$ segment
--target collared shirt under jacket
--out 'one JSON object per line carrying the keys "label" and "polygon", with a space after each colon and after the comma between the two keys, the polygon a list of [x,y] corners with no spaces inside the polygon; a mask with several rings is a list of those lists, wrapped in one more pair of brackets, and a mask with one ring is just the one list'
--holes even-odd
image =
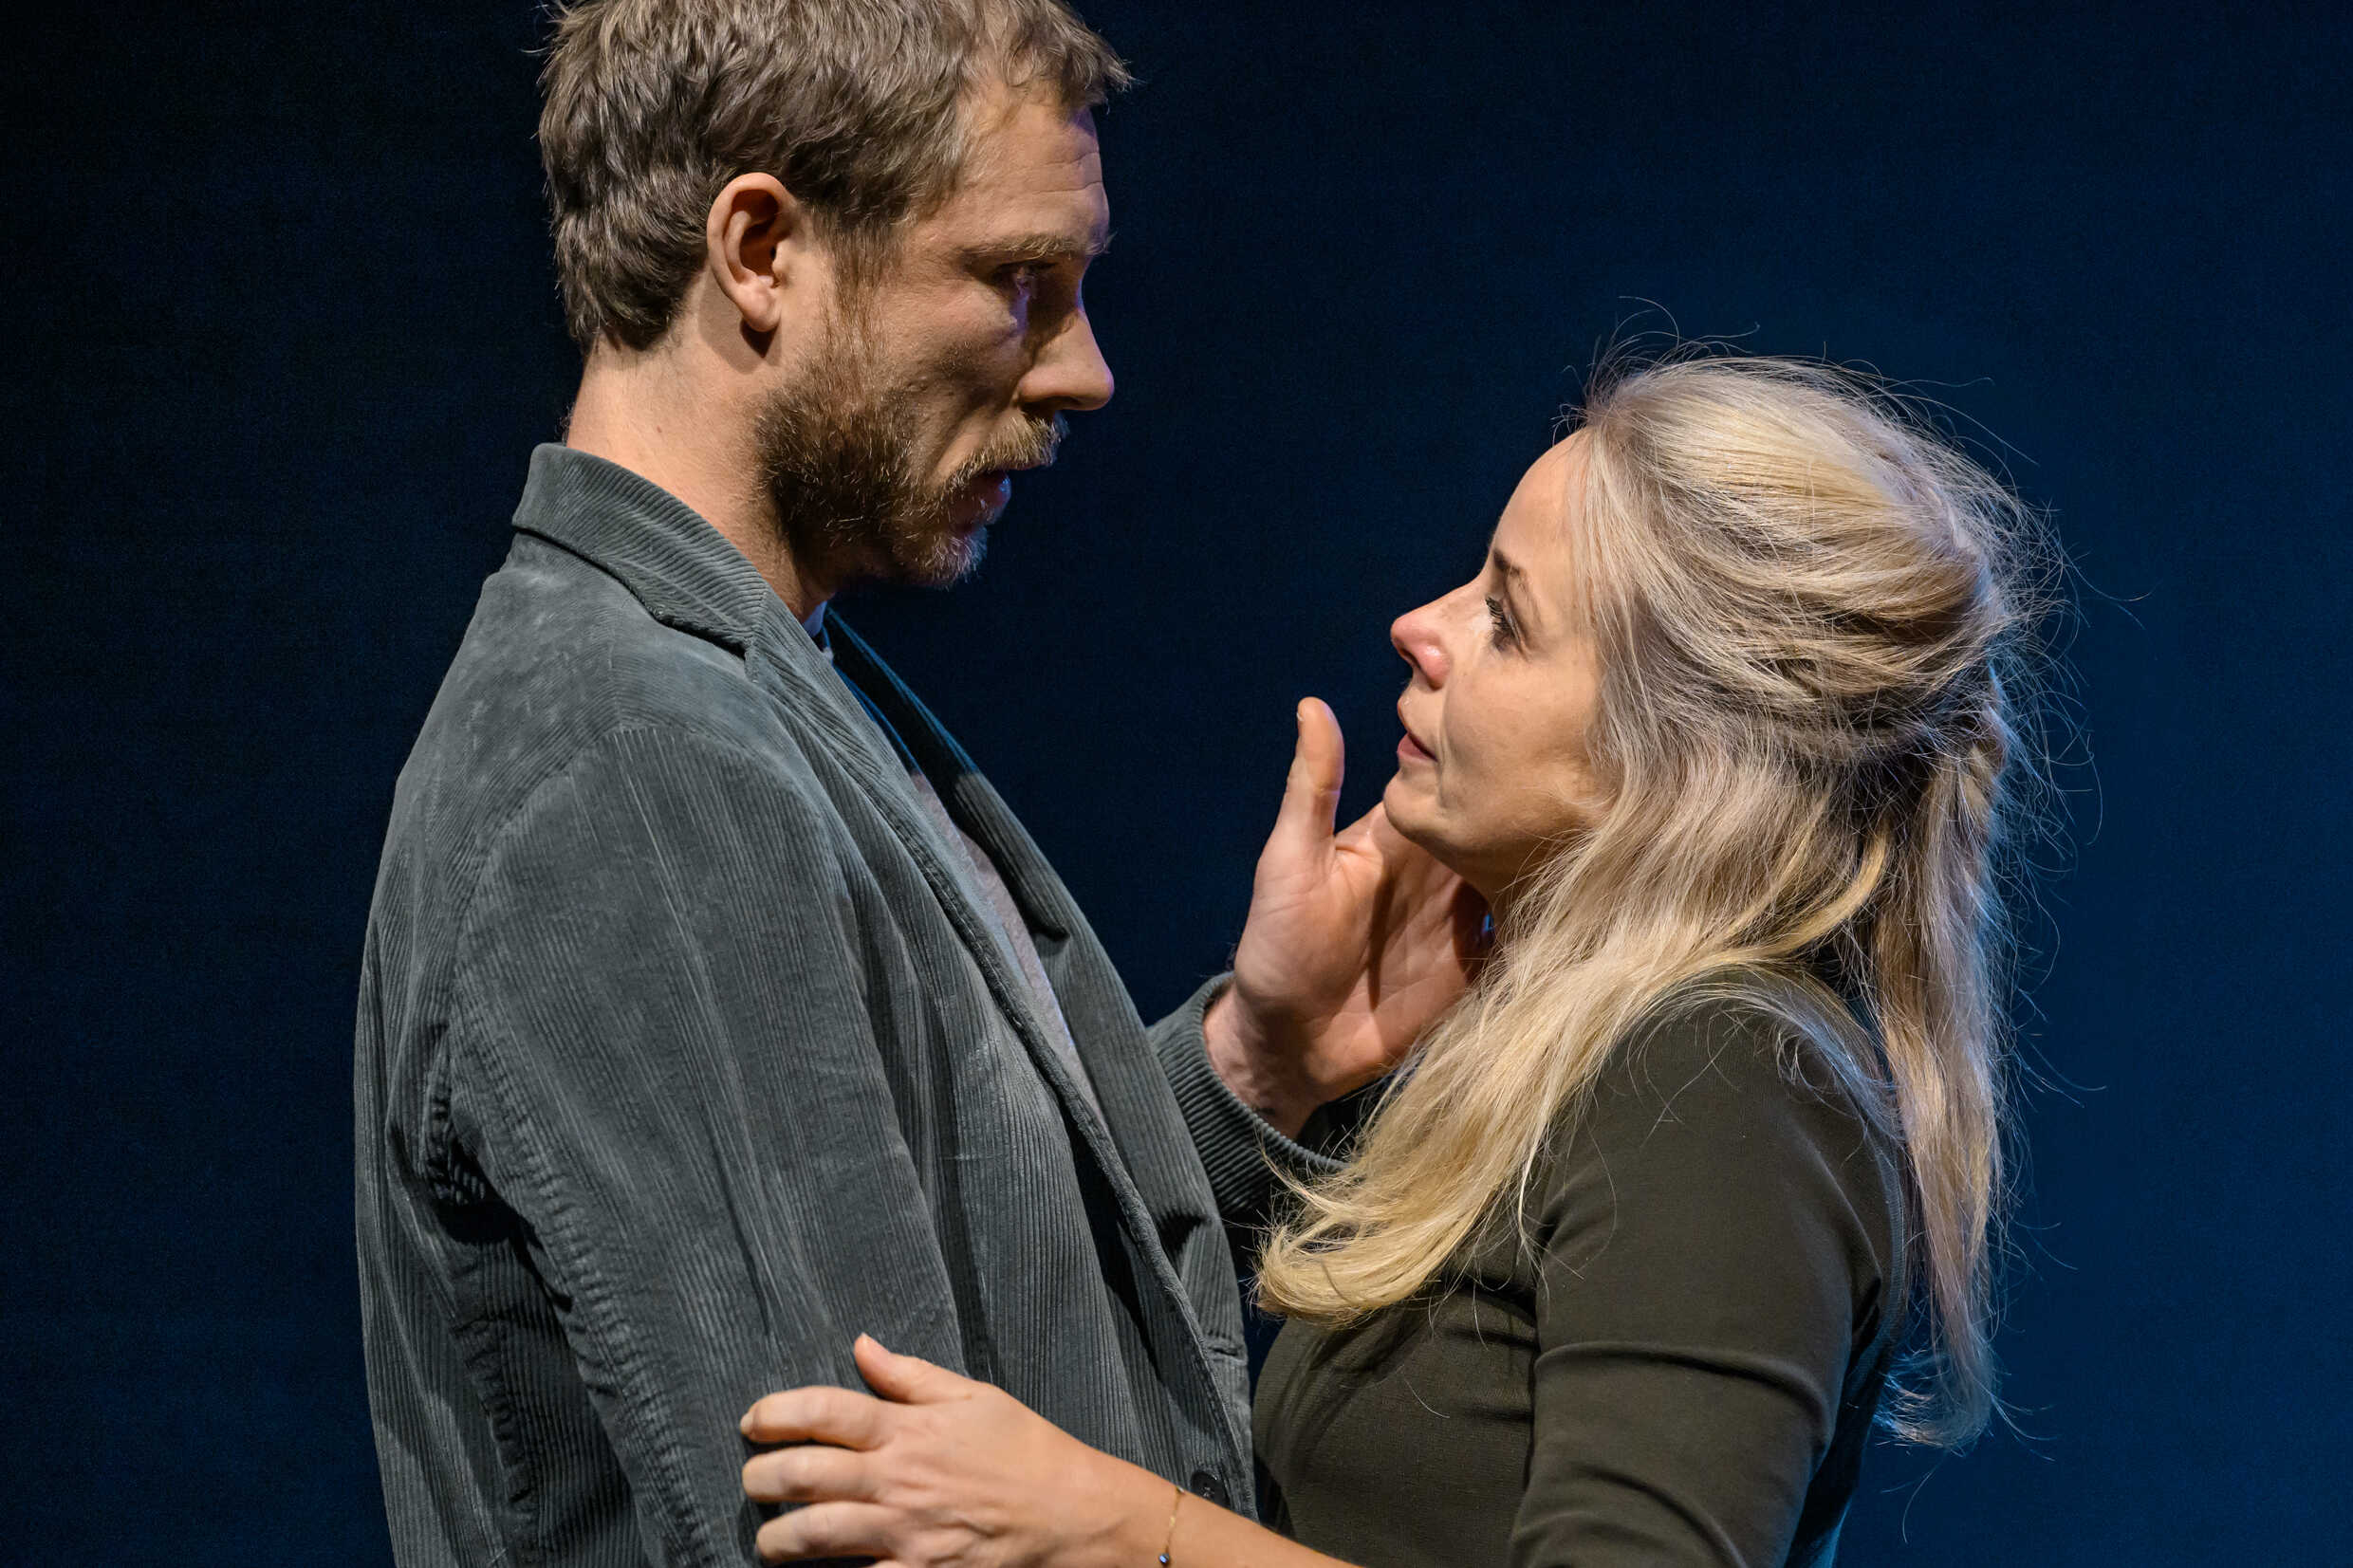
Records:
{"label": "collared shirt under jacket", "polygon": [[[1103,950],[1036,846],[947,733],[846,627],[832,627],[840,675],[747,561],[684,504],[626,470],[564,448],[535,452],[510,557],[492,578],[398,784],[366,936],[356,1038],[357,1221],[368,1381],[395,1552],[403,1568],[750,1564],[759,1512],[741,1498],[739,1414],[763,1393],[814,1381],[862,1386],[849,1356],[857,1333],[1002,1386],[1075,1436],[1213,1497],[1250,1508],[1249,1398],[1236,1289],[1221,1215],[1246,1223],[1267,1199],[1266,1151],[1305,1161],[1216,1082],[1199,1034],[1203,993],[1147,1033]],[[871,698],[1017,903],[1088,1082],[1078,1084],[972,875],[842,676]]]}

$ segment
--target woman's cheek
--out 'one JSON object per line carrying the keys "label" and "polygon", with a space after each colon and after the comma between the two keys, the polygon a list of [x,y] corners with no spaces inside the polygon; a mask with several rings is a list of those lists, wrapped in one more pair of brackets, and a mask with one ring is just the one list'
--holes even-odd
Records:
{"label": "woman's cheek", "polygon": [[1486,729],[1478,720],[1476,702],[1460,704],[1450,701],[1442,727],[1444,745],[1442,754],[1446,757],[1449,770],[1464,788],[1484,778],[1491,747]]}

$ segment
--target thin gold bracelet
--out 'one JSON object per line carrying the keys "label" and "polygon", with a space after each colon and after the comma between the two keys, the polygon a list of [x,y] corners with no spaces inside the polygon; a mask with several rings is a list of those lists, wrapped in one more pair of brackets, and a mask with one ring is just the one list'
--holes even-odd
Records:
{"label": "thin gold bracelet", "polygon": [[1162,1549],[1157,1560],[1160,1568],[1168,1568],[1171,1561],[1170,1550],[1173,1545],[1174,1533],[1179,1509],[1186,1494],[1182,1485],[1176,1484],[1174,1487],[1174,1496]]}

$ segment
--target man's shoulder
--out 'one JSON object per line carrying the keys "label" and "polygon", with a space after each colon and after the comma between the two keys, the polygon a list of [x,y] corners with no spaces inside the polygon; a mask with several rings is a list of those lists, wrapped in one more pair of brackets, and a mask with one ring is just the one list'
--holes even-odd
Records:
{"label": "man's shoulder", "polygon": [[473,617],[399,778],[391,830],[393,840],[435,840],[453,847],[494,831],[549,781],[578,769],[625,737],[652,736],[666,745],[729,751],[750,759],[787,790],[814,783],[803,735],[776,696],[753,682],[741,655],[707,636],[662,622],[621,582],[593,563],[550,542],[521,534],[505,564],[487,581]]}
{"label": "man's shoulder", "polygon": [[705,635],[659,620],[621,580],[566,548],[528,534],[518,534],[509,559],[489,580],[444,686],[479,701],[512,692],[518,722],[555,728],[675,724],[689,729],[766,727],[776,712],[771,702],[751,684],[741,654]]}
{"label": "man's shoulder", "polygon": [[[474,943],[485,929],[511,934],[546,915],[559,922],[582,911],[611,918],[620,908],[596,890],[603,873],[668,873],[662,851],[733,822],[757,822],[768,842],[787,840],[809,860],[834,853],[843,830],[838,786],[817,760],[826,742],[792,714],[789,697],[753,679],[744,656],[714,638],[664,623],[617,577],[553,542],[520,534],[506,563],[491,578],[395,786],[368,917],[357,1050],[363,1074],[380,1086],[382,1117],[421,1130],[437,1126],[448,1039],[463,1038],[454,999],[469,961],[501,950]],[[774,868],[736,856],[694,860],[754,878]]]}

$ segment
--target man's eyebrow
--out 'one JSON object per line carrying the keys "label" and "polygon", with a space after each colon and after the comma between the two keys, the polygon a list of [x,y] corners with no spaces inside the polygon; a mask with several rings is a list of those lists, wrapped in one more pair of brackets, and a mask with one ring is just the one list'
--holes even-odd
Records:
{"label": "man's eyebrow", "polygon": [[1099,238],[1047,231],[1039,231],[970,247],[964,251],[968,261],[1005,264],[1058,262],[1082,258],[1091,261],[1107,251],[1113,236],[1108,231]]}

